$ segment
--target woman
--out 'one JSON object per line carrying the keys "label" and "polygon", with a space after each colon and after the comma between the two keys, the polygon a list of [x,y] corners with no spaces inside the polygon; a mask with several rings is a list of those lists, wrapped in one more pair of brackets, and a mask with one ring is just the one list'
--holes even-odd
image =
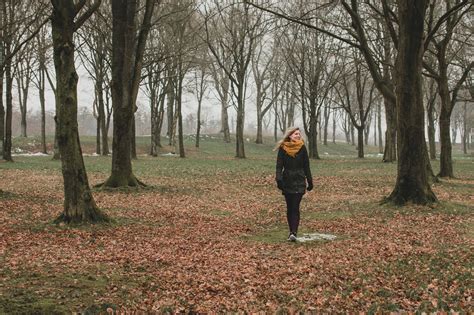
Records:
{"label": "woman", "polygon": [[288,239],[290,241],[296,241],[300,217],[300,204],[302,197],[306,190],[311,191],[313,188],[313,184],[308,155],[307,150],[301,137],[301,133],[298,127],[294,127],[288,129],[283,139],[279,141],[274,150],[278,150],[276,169],[276,178],[277,186],[285,197],[287,208],[287,219],[290,233]]}

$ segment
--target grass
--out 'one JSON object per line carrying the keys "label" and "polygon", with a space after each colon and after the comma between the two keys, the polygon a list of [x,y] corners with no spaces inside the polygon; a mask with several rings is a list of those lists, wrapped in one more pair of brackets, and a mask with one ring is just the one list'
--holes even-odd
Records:
{"label": "grass", "polygon": [[[275,156],[271,138],[261,145],[246,141],[246,159],[235,159],[235,143],[225,144],[219,136],[203,136],[200,149],[194,148],[194,137],[186,137],[186,158],[164,155],[153,157],[146,155],[149,137],[137,138],[139,158],[133,162],[134,174],[151,186],[146,189],[124,190],[93,190],[96,202],[114,221],[107,225],[73,226],[51,224],[62,210],[62,186],[61,163],[48,156],[14,156],[15,163],[0,163],[0,314],[23,313],[48,314],[78,312],[89,314],[105,313],[110,308],[119,312],[259,312],[278,313],[314,311],[324,313],[364,311],[368,313],[457,311],[469,313],[474,307],[467,298],[474,290],[472,271],[474,258],[471,251],[474,238],[472,191],[474,187],[474,158],[454,152],[454,168],[457,178],[434,183],[433,188],[441,202],[431,206],[408,205],[401,208],[379,203],[392,190],[396,175],[396,163],[382,163],[376,147],[367,147],[368,158],[357,160],[355,147],[342,143],[319,145],[321,160],[311,160],[315,190],[303,197],[300,234],[318,232],[337,235],[337,240],[298,244],[288,244],[284,201],[274,184]],[[104,181],[110,173],[111,157],[88,156],[84,158],[91,186]],[[14,138],[14,146],[29,150],[37,148],[38,140]],[[91,155],[95,148],[95,137],[81,137],[84,152]],[[161,153],[168,153],[173,149],[165,146]],[[433,161],[432,166],[437,171],[438,163]]]}

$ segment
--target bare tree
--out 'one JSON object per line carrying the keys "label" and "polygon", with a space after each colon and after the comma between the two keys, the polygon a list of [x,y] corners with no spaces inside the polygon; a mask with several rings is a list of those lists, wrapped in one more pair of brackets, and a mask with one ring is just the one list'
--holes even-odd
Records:
{"label": "bare tree", "polygon": [[104,97],[106,89],[109,85],[110,77],[110,69],[111,43],[109,34],[111,30],[110,19],[111,14],[108,7],[102,6],[98,10],[97,14],[93,15],[85,24],[78,33],[84,45],[78,50],[83,64],[87,72],[94,82],[94,92],[95,96],[94,109],[97,121],[97,153],[103,155],[109,155],[108,134],[106,108]]}
{"label": "bare tree", "polygon": [[409,201],[419,204],[431,203],[437,201],[436,197],[431,188],[428,178],[425,155],[423,151],[426,146],[424,134],[424,114],[422,94],[422,61],[424,50],[424,20],[428,4],[428,0],[422,0],[415,2],[408,0],[398,0],[398,16],[399,24],[398,53],[396,66],[397,98],[397,114],[399,118],[398,131],[398,145],[400,152],[399,156],[397,180],[394,189],[387,200],[397,204],[404,204]]}
{"label": "bare tree", "polygon": [[16,65],[14,67],[14,74],[17,84],[18,95],[19,105],[21,117],[20,123],[21,129],[21,137],[27,137],[27,126],[28,98],[29,88],[31,84],[33,77],[33,65],[34,61],[33,54],[34,54],[33,47],[30,42],[22,49],[21,53],[17,53],[14,59]]}
{"label": "bare tree", "polygon": [[100,0],[95,2],[84,11],[85,1],[81,1],[75,4],[73,0],[50,0],[53,7],[51,19],[54,54],[54,62],[56,74],[57,102],[57,129],[59,149],[61,154],[62,169],[64,184],[64,210],[57,220],[69,223],[76,223],[108,221],[108,217],[97,207],[91,192],[83,159],[78,132],[77,115],[77,88],[78,76],[75,69],[74,58],[75,47],[73,39],[73,35],[100,5]]}
{"label": "bare tree", "polygon": [[[262,21],[262,13],[254,14],[250,12],[248,4],[241,4],[236,1],[232,0],[231,5],[224,9],[219,1],[214,1],[215,11],[213,18],[208,14],[205,21],[206,37],[209,48],[216,61],[219,66],[230,80],[232,93],[235,99],[235,106],[237,115],[236,122],[236,158],[245,158],[244,139],[245,107],[246,84],[248,75],[248,69],[255,47],[255,41],[260,35],[260,24]],[[211,34],[210,27],[215,31],[220,29],[220,33]],[[224,48],[220,50],[216,47]]]}
{"label": "bare tree", "polygon": [[131,146],[132,124],[136,107],[136,101],[141,75],[143,56],[155,4],[155,0],[147,0],[145,6],[142,20],[139,26],[139,33],[137,39],[136,32],[137,0],[130,1],[122,0],[112,0],[112,17],[113,22],[112,33],[112,84],[113,120],[112,171],[110,176],[102,186],[107,187],[123,187],[144,185],[133,175],[131,159]]}
{"label": "bare tree", "polygon": [[424,89],[424,94],[426,103],[427,121],[428,121],[427,128],[428,139],[429,149],[429,155],[431,160],[436,160],[436,153],[435,130],[435,123],[437,119],[438,113],[436,106],[437,104],[437,92],[435,88],[435,81],[429,77],[428,79],[424,81],[425,88]]}
{"label": "bare tree", "polygon": [[164,117],[164,107],[168,86],[171,78],[166,76],[167,68],[166,70],[167,63],[164,61],[168,58],[166,48],[163,31],[158,25],[154,25],[154,27],[150,30],[149,39],[147,42],[147,51],[144,57],[145,83],[143,88],[150,101],[151,125],[151,132],[150,155],[153,156],[157,156],[158,150],[161,146],[161,133]]}
{"label": "bare tree", "polygon": [[41,149],[42,153],[47,154],[46,135],[46,117],[45,104],[46,74],[48,64],[51,60],[51,56],[49,52],[52,47],[52,40],[47,35],[48,30],[46,28],[42,28],[36,37],[36,47],[37,71],[33,72],[34,76],[32,81],[38,90],[40,103],[41,113]]}
{"label": "bare tree", "polygon": [[198,103],[197,113],[196,118],[196,132],[195,147],[199,148],[202,123],[201,117],[202,109],[202,105],[203,99],[208,89],[208,85],[209,69],[208,63],[210,63],[206,59],[207,52],[201,50],[202,59],[200,59],[194,73],[194,87],[193,87]]}
{"label": "bare tree", "polygon": [[[256,144],[262,144],[263,142],[262,128],[265,115],[269,112],[278,98],[281,91],[282,91],[281,72],[282,55],[279,51],[280,45],[279,34],[275,32],[268,39],[263,32],[263,37],[257,42],[254,56],[251,61],[253,76],[255,82],[256,94],[256,98],[255,102],[257,111],[257,129]],[[273,40],[272,49],[268,52],[268,43]]]}
{"label": "bare tree", "polygon": [[0,97],[0,140],[2,144],[2,150],[3,160],[12,161],[11,151],[12,141],[12,96],[13,82],[12,59],[39,31],[48,20],[46,16],[47,7],[44,1],[33,2],[33,6],[29,3],[12,0],[3,0],[0,5],[0,95],[3,95],[4,91],[3,87],[5,82],[5,107],[3,101],[3,97]]}
{"label": "bare tree", "polygon": [[353,125],[358,130],[358,144],[357,146],[359,158],[364,158],[364,132],[371,107],[374,102],[377,95],[374,90],[375,87],[372,80],[370,79],[370,75],[363,66],[357,52],[353,52],[353,61],[351,64],[347,65],[351,70],[341,77],[340,87],[336,89],[340,102],[341,107],[346,111]]}
{"label": "bare tree", "polygon": [[[459,44],[463,44],[470,38],[472,38],[472,30],[466,30],[468,34],[456,34],[457,27],[468,12],[472,12],[474,5],[471,1],[449,0],[444,1],[445,9],[440,13],[435,1],[431,2],[429,9],[427,36],[425,47],[428,53],[433,55],[438,66],[432,67],[427,63],[424,64],[425,68],[429,73],[437,82],[441,105],[439,117],[440,141],[441,146],[440,155],[440,171],[438,176],[443,177],[454,177],[452,161],[452,149],[450,133],[451,115],[457,100],[457,95],[468,74],[474,66],[474,61],[470,62],[466,69],[458,74],[456,80],[453,80],[454,72],[448,68],[452,65],[451,61],[459,49]],[[452,44],[453,40],[457,40],[457,45]],[[453,82],[450,89],[450,80]],[[443,29],[439,25],[444,25]],[[435,18],[438,13],[438,19]]]}

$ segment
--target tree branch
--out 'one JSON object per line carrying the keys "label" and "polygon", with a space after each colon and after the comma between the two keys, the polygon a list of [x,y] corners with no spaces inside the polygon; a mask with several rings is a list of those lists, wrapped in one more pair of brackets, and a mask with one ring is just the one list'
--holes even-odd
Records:
{"label": "tree branch", "polygon": [[360,45],[354,42],[339,36],[328,31],[308,23],[302,21],[296,18],[291,17],[286,15],[258,5],[248,0],[244,0],[244,3],[247,3],[252,6],[260,10],[267,12],[284,19],[304,26],[318,31],[332,37],[344,42],[348,44],[353,47],[360,48]]}
{"label": "tree branch", "polygon": [[[83,24],[99,7],[101,3],[101,0],[95,0],[91,7],[88,8],[86,12],[85,12],[78,18],[74,24],[74,26],[73,30],[76,31],[80,28]],[[81,10],[85,3],[85,0],[80,0],[80,2],[76,4],[75,11],[76,9],[76,14],[78,14],[80,10]]]}

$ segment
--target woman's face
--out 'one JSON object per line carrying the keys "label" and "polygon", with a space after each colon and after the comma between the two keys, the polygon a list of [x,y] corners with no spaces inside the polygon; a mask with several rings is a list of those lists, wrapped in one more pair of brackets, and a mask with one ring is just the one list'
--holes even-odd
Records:
{"label": "woman's face", "polygon": [[293,132],[289,137],[291,141],[296,141],[301,140],[301,134],[299,130],[297,130]]}

